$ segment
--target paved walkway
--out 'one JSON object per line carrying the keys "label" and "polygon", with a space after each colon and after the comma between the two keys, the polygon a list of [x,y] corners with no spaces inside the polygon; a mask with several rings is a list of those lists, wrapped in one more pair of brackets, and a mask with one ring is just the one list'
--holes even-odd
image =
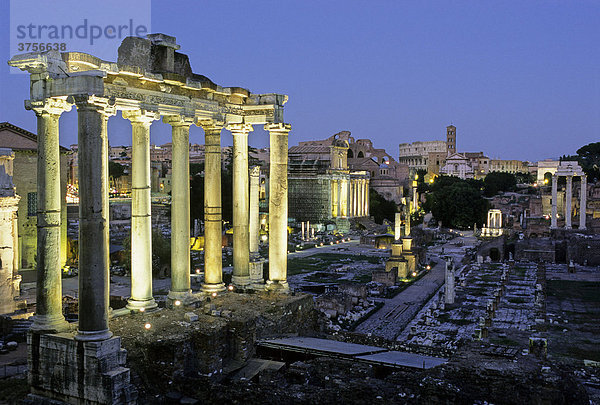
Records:
{"label": "paved walkway", "polygon": [[370,334],[392,340],[396,338],[425,304],[430,296],[444,284],[445,272],[444,260],[440,256],[453,256],[456,263],[461,261],[466,249],[477,244],[477,239],[470,236],[460,236],[444,244],[439,245],[429,250],[430,261],[436,263],[427,274],[391,299],[384,299],[384,306],[359,325],[355,330],[357,333]]}
{"label": "paved walkway", "polygon": [[384,306],[359,325],[355,330],[356,332],[366,334],[370,333],[390,340],[394,340],[411,320],[426,302],[430,295],[436,291],[444,283],[445,269],[443,261],[435,257],[431,260],[437,262],[428,273],[419,280],[412,284],[393,298],[384,300]]}

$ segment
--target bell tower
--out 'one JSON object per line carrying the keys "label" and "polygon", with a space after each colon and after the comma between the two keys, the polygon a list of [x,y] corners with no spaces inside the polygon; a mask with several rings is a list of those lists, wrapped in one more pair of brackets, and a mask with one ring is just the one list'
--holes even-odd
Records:
{"label": "bell tower", "polygon": [[456,127],[452,125],[448,126],[447,127],[447,138],[446,142],[447,146],[447,152],[448,156],[453,154],[456,153]]}

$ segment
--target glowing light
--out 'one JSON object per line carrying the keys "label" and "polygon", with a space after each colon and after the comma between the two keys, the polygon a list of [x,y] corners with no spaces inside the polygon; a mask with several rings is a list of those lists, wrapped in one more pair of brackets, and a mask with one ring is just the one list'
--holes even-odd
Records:
{"label": "glowing light", "polygon": [[144,326],[145,329],[147,330],[151,329],[152,325],[150,323],[146,323]]}
{"label": "glowing light", "polygon": [[181,301],[177,300],[174,302],[175,307],[176,306],[180,306],[181,305]]}
{"label": "glowing light", "polygon": [[434,182],[434,178],[431,178],[429,181],[430,184],[433,184]]}
{"label": "glowing light", "polygon": [[144,309],[143,307],[138,310],[141,312],[145,312],[145,307]]}
{"label": "glowing light", "polygon": [[413,277],[416,277],[417,275],[416,271],[415,273],[414,271],[412,274]]}
{"label": "glowing light", "polygon": [[263,242],[267,241],[267,235],[263,235],[262,234],[261,239]]}
{"label": "glowing light", "polygon": [[201,268],[200,270],[199,268],[195,270],[196,275],[197,274],[201,274]]}
{"label": "glowing light", "polygon": [[214,291],[211,295],[213,296],[211,297],[216,297],[217,295],[216,291],[215,293]]}
{"label": "glowing light", "polygon": [[228,288],[229,291],[233,291],[234,290],[234,286],[233,285],[229,285]]}
{"label": "glowing light", "polygon": [[544,184],[548,184],[548,179],[544,179]]}
{"label": "glowing light", "polygon": [[430,264],[429,266],[428,264],[426,267],[427,270],[430,270],[431,268]]}

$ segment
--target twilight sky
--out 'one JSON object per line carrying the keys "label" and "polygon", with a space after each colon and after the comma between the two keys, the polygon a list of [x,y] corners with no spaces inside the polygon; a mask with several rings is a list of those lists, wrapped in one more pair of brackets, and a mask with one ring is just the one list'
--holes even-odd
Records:
{"label": "twilight sky", "polygon": [[[285,116],[292,127],[290,146],[302,140],[322,139],[342,130],[350,130],[355,138],[369,138],[397,159],[399,142],[445,139],[445,127],[451,123],[457,126],[458,151],[483,151],[492,158],[536,160],[572,153],[582,145],[600,140],[600,4],[597,0],[579,1],[382,1],[311,1],[199,1],[152,1],[151,30],[176,36],[182,52],[189,55],[194,72],[205,75],[220,85],[245,87],[255,93],[277,92],[289,95]],[[35,115],[22,107],[29,94],[28,75],[9,74],[9,1],[0,0],[0,105],[0,121],[7,121],[32,131],[36,129]],[[130,124],[118,115],[109,121],[109,139],[112,145],[131,144]],[[61,145],[76,143],[76,114],[73,110],[61,119]],[[151,126],[151,141],[158,144],[170,141],[170,126],[157,122]],[[266,146],[269,138],[257,126],[249,139],[252,146]],[[203,143],[202,129],[193,128],[191,142]],[[222,144],[231,144],[231,135],[224,132]],[[115,46],[113,61],[118,57]]]}

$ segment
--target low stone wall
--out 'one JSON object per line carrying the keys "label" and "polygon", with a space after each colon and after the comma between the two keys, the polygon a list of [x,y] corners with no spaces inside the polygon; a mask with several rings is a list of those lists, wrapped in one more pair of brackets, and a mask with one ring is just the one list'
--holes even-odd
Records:
{"label": "low stone wall", "polygon": [[254,355],[256,340],[264,338],[292,334],[301,334],[314,329],[316,324],[316,313],[311,295],[245,294],[230,293],[199,304],[197,308],[164,309],[153,313],[139,313],[116,318],[111,323],[111,330],[122,337],[123,345],[128,351],[128,365],[141,380],[141,384],[150,392],[168,389],[168,382],[181,378],[204,376],[219,380],[229,368],[246,360]]}

